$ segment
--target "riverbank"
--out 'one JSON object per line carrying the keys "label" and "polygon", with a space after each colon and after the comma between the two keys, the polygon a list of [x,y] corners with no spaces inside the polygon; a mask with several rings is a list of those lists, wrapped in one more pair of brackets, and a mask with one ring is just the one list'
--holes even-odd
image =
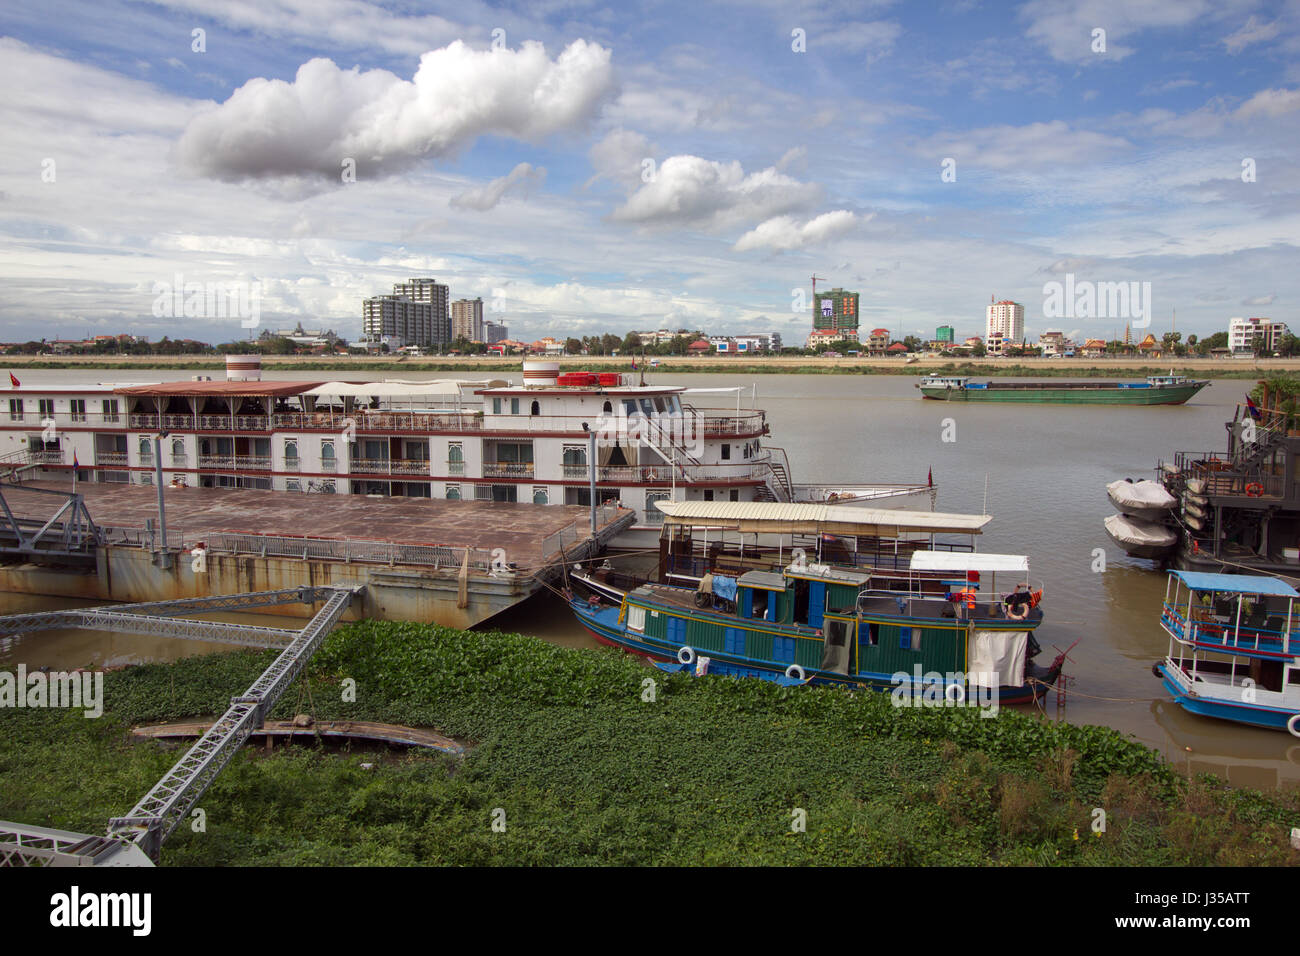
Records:
{"label": "riverbank", "polygon": [[[713,356],[659,359],[660,365],[644,367],[649,374],[713,374],[920,375],[935,372],[983,377],[1074,378],[1094,377],[1135,379],[1173,372],[1196,378],[1255,379],[1277,371],[1300,371],[1300,358],[1251,360],[1115,358],[1099,359],[1026,359],[982,360],[929,358],[910,365],[898,358],[847,357],[834,359],[794,356]],[[480,356],[415,358],[357,356],[333,359],[263,355],[264,376],[272,379],[277,371],[316,371],[367,375],[394,372],[434,372],[485,373],[504,377],[519,370],[523,357],[488,358]],[[137,370],[160,369],[189,372],[225,372],[223,357],[165,356],[87,357],[10,356],[5,359],[6,367],[37,369]],[[628,371],[632,365],[631,357],[569,356],[558,359],[563,371]]]}
{"label": "riverbank", "polygon": [[[1209,779],[1185,779],[1157,754],[1110,729],[1047,722],[1010,711],[988,720],[972,710],[895,709],[887,696],[811,688],[784,689],[762,681],[667,676],[615,651],[560,648],[523,636],[368,621],[343,627],[329,638],[308,667],[309,691],[291,688],[272,718],[365,719],[433,728],[467,745],[466,756],[358,753],[301,747],[239,752],[202,800],[207,832],[180,827],[163,849],[165,865],[799,865],[1260,865],[1300,863],[1286,836],[1300,821],[1300,793],[1227,789]],[[130,726],[216,714],[268,664],[272,653],[239,652],[136,667],[106,675],[104,718],[50,710],[0,710],[0,818],[91,833],[147,791],[183,752],[130,741]],[[1094,837],[1095,807],[1106,810],[1106,833]],[[356,681],[356,703],[341,700],[345,678]]]}

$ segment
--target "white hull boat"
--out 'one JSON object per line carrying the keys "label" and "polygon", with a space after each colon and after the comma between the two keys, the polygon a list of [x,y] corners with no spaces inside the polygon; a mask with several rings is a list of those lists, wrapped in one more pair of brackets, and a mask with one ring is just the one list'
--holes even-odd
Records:
{"label": "white hull boat", "polygon": [[1112,540],[1130,556],[1146,558],[1157,558],[1166,554],[1177,544],[1178,536],[1174,530],[1166,526],[1125,515],[1110,515],[1104,521],[1105,529]]}

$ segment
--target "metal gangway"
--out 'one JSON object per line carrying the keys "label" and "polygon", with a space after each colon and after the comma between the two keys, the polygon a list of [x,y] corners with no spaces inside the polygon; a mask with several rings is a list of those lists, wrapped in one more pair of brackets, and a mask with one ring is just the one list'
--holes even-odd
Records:
{"label": "metal gangway", "polygon": [[[303,587],[291,589],[128,605],[0,616],[0,636],[64,627],[104,629],[282,649],[274,661],[244,693],[231,699],[230,707],[127,815],[111,819],[104,837],[0,821],[0,866],[117,866],[150,865],[158,859],[162,844],[186,816],[240,747],[262,726],[268,714],[363,588]],[[179,619],[178,615],[324,601],[323,606],[301,630]]]}
{"label": "metal gangway", "polygon": [[17,518],[5,497],[4,489],[0,486],[0,553],[30,560],[42,557],[53,558],[62,562],[95,561],[97,546],[103,542],[103,533],[92,519],[81,494],[33,487],[21,486],[20,493],[42,495],[58,506],[47,520]]}

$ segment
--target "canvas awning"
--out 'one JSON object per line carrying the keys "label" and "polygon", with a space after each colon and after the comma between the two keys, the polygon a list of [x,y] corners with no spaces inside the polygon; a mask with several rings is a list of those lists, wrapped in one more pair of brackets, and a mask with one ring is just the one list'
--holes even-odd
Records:
{"label": "canvas awning", "polygon": [[912,555],[910,569],[916,571],[950,571],[957,572],[974,571],[995,573],[1004,571],[1021,572],[1028,572],[1028,557],[1019,555],[967,552],[929,551],[918,551]]}
{"label": "canvas awning", "polygon": [[933,512],[892,510],[873,510],[860,507],[806,503],[676,501],[662,500],[654,503],[665,515],[665,525],[717,528],[733,531],[775,534],[813,534],[818,533],[895,537],[909,533],[937,534],[942,533],[977,534],[992,520],[991,516]]}
{"label": "canvas awning", "polygon": [[423,397],[444,398],[459,397],[462,385],[471,383],[437,381],[423,383],[401,382],[330,382],[307,390],[302,394],[319,397],[341,397],[394,398],[407,399]]}

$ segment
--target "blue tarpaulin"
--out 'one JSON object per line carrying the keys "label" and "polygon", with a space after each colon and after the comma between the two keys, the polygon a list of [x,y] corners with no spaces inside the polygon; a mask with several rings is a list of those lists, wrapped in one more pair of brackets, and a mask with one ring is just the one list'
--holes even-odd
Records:
{"label": "blue tarpaulin", "polygon": [[735,578],[723,576],[714,573],[712,580],[712,588],[714,596],[735,602],[737,595],[737,582]]}

